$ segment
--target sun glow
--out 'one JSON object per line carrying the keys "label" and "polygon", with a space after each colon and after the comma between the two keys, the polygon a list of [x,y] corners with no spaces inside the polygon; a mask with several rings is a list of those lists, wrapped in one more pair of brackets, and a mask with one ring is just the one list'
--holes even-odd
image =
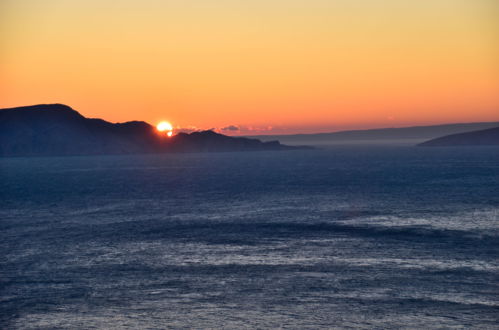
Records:
{"label": "sun glow", "polygon": [[166,132],[166,135],[170,137],[171,136],[173,135],[173,127],[169,122],[163,121],[159,123],[158,123],[156,127],[159,132]]}

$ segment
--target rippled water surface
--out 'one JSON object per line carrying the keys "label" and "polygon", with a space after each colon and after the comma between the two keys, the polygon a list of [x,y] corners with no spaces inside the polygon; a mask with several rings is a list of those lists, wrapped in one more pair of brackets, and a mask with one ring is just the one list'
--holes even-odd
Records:
{"label": "rippled water surface", "polygon": [[63,328],[306,328],[499,328],[499,151],[495,148],[460,149],[450,148],[383,147],[366,148],[358,147],[301,151],[52,158],[0,158],[0,328],[16,329]]}

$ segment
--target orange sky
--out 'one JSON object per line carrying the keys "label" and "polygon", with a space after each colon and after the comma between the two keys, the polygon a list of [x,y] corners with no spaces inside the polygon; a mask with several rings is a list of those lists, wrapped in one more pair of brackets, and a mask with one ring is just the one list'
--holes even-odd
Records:
{"label": "orange sky", "polygon": [[345,129],[440,123],[499,120],[499,2],[495,0],[423,0],[415,1],[381,0],[122,0],[1,0],[0,8],[0,108],[43,103],[65,103],[89,117],[98,117],[111,121],[144,120],[154,124],[161,120],[168,120],[178,127],[217,128],[233,125],[242,130],[225,132],[233,134],[257,134],[331,131]]}

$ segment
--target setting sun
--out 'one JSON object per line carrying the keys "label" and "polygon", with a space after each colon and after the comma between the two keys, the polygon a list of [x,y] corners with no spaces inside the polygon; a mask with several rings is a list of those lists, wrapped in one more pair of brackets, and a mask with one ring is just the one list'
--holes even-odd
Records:
{"label": "setting sun", "polygon": [[168,136],[172,136],[173,132],[173,127],[169,122],[163,121],[157,124],[157,130],[161,132],[168,132],[166,133]]}

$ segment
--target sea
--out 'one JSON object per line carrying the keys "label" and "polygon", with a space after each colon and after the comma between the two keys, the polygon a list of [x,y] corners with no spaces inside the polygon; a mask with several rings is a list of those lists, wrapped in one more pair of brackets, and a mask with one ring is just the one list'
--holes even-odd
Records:
{"label": "sea", "polygon": [[8,329],[370,329],[499,329],[499,151],[498,147],[455,148],[430,148],[406,146],[336,146],[308,150],[69,157],[0,158],[0,329]]}

